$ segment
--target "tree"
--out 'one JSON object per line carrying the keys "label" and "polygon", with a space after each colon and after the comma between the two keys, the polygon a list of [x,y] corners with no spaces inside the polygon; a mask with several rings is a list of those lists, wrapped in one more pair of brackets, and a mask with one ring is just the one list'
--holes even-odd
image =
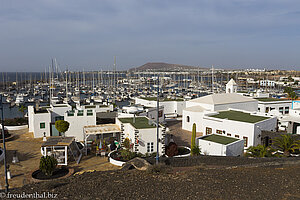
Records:
{"label": "tree", "polygon": [[257,157],[272,157],[274,156],[273,153],[275,150],[273,148],[264,146],[265,145],[259,145],[255,146],[251,146],[247,149],[246,156]]}
{"label": "tree", "polygon": [[40,160],[40,164],[39,169],[47,176],[51,176],[56,168],[58,163],[56,159],[52,156],[42,156]]}
{"label": "tree", "polygon": [[19,108],[19,111],[22,112],[24,118],[25,109],[26,111],[27,109],[27,107],[23,105],[22,104]]}
{"label": "tree", "polygon": [[59,120],[55,122],[55,127],[59,132],[64,133],[69,129],[69,122],[63,120]]}
{"label": "tree", "polygon": [[295,151],[295,150],[299,149],[299,141],[295,141],[290,135],[286,134],[284,135],[279,136],[281,137],[276,137],[274,140],[274,145],[278,150],[282,151],[285,156],[291,156],[289,155]]}
{"label": "tree", "polygon": [[293,99],[297,99],[298,97],[295,92],[291,87],[286,87],[284,90],[284,92],[288,94],[288,98]]}
{"label": "tree", "polygon": [[196,136],[196,125],[194,122],[192,130],[191,145],[191,149],[194,149],[192,148],[196,146],[195,140]]}

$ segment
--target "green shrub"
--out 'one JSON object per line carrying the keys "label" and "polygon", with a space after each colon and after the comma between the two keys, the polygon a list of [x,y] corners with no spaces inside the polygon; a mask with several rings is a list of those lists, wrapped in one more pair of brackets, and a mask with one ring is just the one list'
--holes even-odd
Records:
{"label": "green shrub", "polygon": [[59,132],[64,133],[69,129],[69,122],[63,120],[59,120],[55,122],[55,127]]}
{"label": "green shrub", "polygon": [[273,157],[277,155],[273,154],[274,150],[273,148],[264,146],[265,145],[258,145],[256,146],[251,146],[247,149],[246,156],[253,157]]}
{"label": "green shrub", "polygon": [[201,151],[199,147],[197,146],[193,146],[191,149],[191,156],[196,156],[200,155]]}
{"label": "green shrub", "polygon": [[130,149],[130,142],[129,138],[125,138],[123,142],[123,144],[126,149]]}
{"label": "green shrub", "polygon": [[40,164],[39,168],[45,175],[50,176],[52,175],[57,166],[57,162],[58,163],[56,159],[52,156],[42,156],[40,160]]}
{"label": "green shrub", "polygon": [[136,157],[137,156],[135,152],[131,152],[130,150],[126,149],[121,149],[120,151],[122,159],[127,161],[132,159]]}

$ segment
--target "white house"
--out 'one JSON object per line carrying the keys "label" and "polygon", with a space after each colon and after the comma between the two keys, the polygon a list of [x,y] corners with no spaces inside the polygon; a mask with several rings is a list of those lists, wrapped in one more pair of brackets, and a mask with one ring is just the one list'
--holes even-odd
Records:
{"label": "white house", "polygon": [[[151,121],[149,118],[145,117],[135,117],[133,118],[116,118],[116,124],[120,126],[121,134],[121,141],[124,142],[124,141],[127,137],[130,141],[133,151],[138,152],[145,154],[147,153],[151,154],[152,153],[157,152],[157,128],[155,124],[155,122]],[[158,150],[160,155],[163,155],[165,152],[165,127],[164,127],[160,125],[159,130],[159,148]]]}
{"label": "white house", "polygon": [[260,86],[271,87],[275,87],[276,86],[276,82],[271,80],[261,80],[259,81],[260,85]]}
{"label": "white house", "polygon": [[261,143],[261,131],[263,130],[272,131],[276,131],[277,121],[277,117],[265,117],[260,114],[243,111],[233,110],[227,110],[225,111],[212,112],[204,114],[201,118],[200,123],[196,124],[196,126],[200,127],[200,131],[205,135],[215,134],[225,136],[231,137],[239,139],[243,139],[245,143],[244,145],[245,149],[251,146],[255,146]]}
{"label": "white house", "polygon": [[212,111],[216,111],[232,109],[236,109],[243,110],[251,112],[256,112],[258,105],[258,101],[252,98],[246,97],[238,94],[232,93],[225,93],[221,94],[214,94],[205,96],[195,99],[186,102],[186,107],[183,111],[182,122],[182,129],[192,131],[192,127],[193,123],[197,123],[197,132],[201,132],[202,128],[201,122],[203,117],[205,113]]}
{"label": "white house", "polygon": [[220,156],[242,156],[244,151],[244,140],[239,139],[220,135],[212,134],[210,135],[202,136],[196,139],[198,145],[201,150],[201,154],[207,155]]}
{"label": "white house", "polygon": [[92,109],[76,110],[72,110],[71,106],[67,104],[56,104],[48,107],[44,107],[36,109],[32,106],[28,106],[28,111],[29,131],[33,133],[35,138],[39,138],[44,136],[48,137],[53,136],[58,136],[62,135],[60,134],[55,127],[55,122],[58,120],[64,120],[70,123],[69,129],[66,131],[65,136],[70,136],[70,137],[74,136],[77,140],[82,141],[84,140],[83,127],[89,125],[96,125],[96,111]]}
{"label": "white house", "polygon": [[[185,104],[186,102],[182,99],[175,99],[177,100],[169,99],[160,99],[159,106],[163,106],[164,108],[164,113],[166,116],[170,115],[181,116],[183,113],[183,109],[185,108]],[[155,97],[144,98],[140,98],[136,97],[135,99],[135,103],[138,104],[140,104],[146,107],[157,107],[157,102]]]}
{"label": "white house", "polygon": [[279,117],[279,130],[284,131],[288,132],[286,133],[296,134],[300,134],[300,107],[296,107],[293,105],[294,108],[289,110],[289,115],[285,115],[281,117]]}
{"label": "white house", "polygon": [[289,109],[293,108],[292,107],[292,101],[290,100],[284,99],[266,98],[259,98],[258,101],[258,111],[261,113],[269,113],[278,116],[285,115],[289,114]]}

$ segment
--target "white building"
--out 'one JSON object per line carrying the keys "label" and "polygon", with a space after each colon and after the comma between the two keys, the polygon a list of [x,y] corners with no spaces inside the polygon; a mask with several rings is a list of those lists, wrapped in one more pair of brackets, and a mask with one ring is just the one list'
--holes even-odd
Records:
{"label": "white building", "polygon": [[289,111],[289,115],[285,115],[279,118],[279,130],[284,131],[291,134],[300,134],[300,107],[295,107],[293,101],[293,109],[290,109]]}
{"label": "white building", "polygon": [[226,93],[237,93],[237,89],[238,85],[236,83],[232,78],[226,85]]}
{"label": "white building", "polygon": [[[116,123],[119,127],[120,125],[121,135],[121,141],[124,142],[125,138],[129,138],[133,151],[138,152],[145,154],[147,153],[151,154],[152,153],[157,152],[157,128],[154,122],[150,120],[146,117],[136,117],[134,118],[118,118],[116,119]],[[165,127],[164,127],[160,125],[159,130],[159,138],[161,142],[159,142],[159,154],[162,155],[165,153]]]}
{"label": "white building", "polygon": [[260,82],[259,80],[260,86],[269,87],[275,87],[276,86],[276,82],[275,81],[267,80],[260,80]]}
{"label": "white building", "polygon": [[230,137],[213,134],[210,135],[202,136],[196,139],[198,145],[201,150],[201,154],[207,155],[218,156],[242,156],[244,151],[244,140],[239,139]]}
{"label": "white building", "polygon": [[69,137],[75,136],[76,140],[83,141],[84,139],[83,127],[89,125],[96,125],[96,114],[95,110],[90,109],[80,110],[72,110],[71,106],[67,104],[55,104],[57,105],[52,105],[48,107],[43,107],[37,110],[32,106],[28,106],[28,114],[29,128],[29,132],[33,132],[35,138],[39,138],[44,136],[48,137],[53,136],[58,136],[62,135],[60,134],[55,127],[55,122],[58,120],[64,120],[70,123],[69,129],[66,131],[65,136],[71,136]]}
{"label": "white building", "polygon": [[[177,100],[167,99],[160,99],[159,106],[163,106],[164,108],[164,113],[167,117],[168,115],[173,116],[181,116],[183,113],[183,109],[185,108],[185,104],[186,102],[181,99]],[[135,99],[135,103],[138,104],[140,104],[146,107],[157,107],[157,102],[155,98],[140,98],[136,97]]]}
{"label": "white building", "polygon": [[286,115],[289,114],[289,109],[293,108],[292,107],[292,102],[291,100],[283,99],[265,98],[259,98],[258,101],[258,112],[263,113],[269,113],[276,116]]}
{"label": "white building", "polygon": [[200,128],[201,126],[201,131],[203,135],[216,134],[245,140],[245,149],[251,146],[255,146],[261,143],[261,131],[265,130],[268,131],[276,131],[277,123],[277,117],[265,117],[256,113],[257,114],[243,111],[233,110],[228,110],[226,111],[213,112],[205,114],[202,118]]}
{"label": "white building", "polygon": [[236,109],[243,110],[251,112],[256,112],[258,105],[258,101],[252,98],[246,97],[238,94],[232,93],[227,93],[223,94],[215,94],[209,95],[188,101],[186,103],[186,107],[183,111],[182,122],[182,129],[192,131],[192,126],[195,122],[197,126],[197,132],[199,132],[203,129],[202,124],[202,119],[205,113],[212,111],[216,111],[232,109]]}

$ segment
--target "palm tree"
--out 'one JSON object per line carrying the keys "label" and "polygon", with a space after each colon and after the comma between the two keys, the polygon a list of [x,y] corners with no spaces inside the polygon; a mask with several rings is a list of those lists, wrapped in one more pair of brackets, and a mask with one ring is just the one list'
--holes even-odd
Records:
{"label": "palm tree", "polygon": [[299,149],[300,145],[299,141],[295,141],[290,135],[286,134],[285,135],[281,135],[281,136],[274,139],[274,146],[278,148],[278,150],[282,151],[285,156],[291,156],[289,155],[295,151],[295,150]]}
{"label": "palm tree", "polygon": [[263,145],[258,145],[256,146],[250,146],[247,150],[246,156],[247,154],[247,156],[258,157],[270,157],[274,156],[273,153],[274,151],[275,150],[268,146],[267,147]]}
{"label": "palm tree", "polygon": [[25,109],[26,110],[28,109],[23,105],[22,104],[19,108],[19,111],[22,112],[24,118]]}

